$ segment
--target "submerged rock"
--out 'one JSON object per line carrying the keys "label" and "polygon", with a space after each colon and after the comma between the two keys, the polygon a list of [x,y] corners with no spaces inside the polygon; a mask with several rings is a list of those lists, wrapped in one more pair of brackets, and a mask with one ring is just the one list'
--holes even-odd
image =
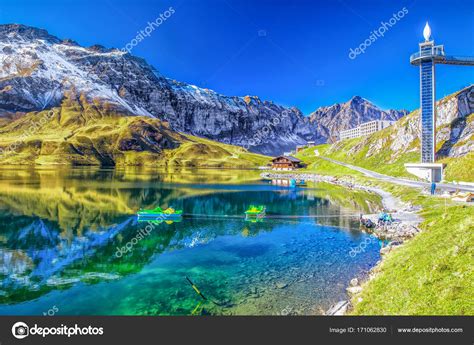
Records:
{"label": "submerged rock", "polygon": [[346,289],[348,293],[353,294],[357,294],[361,292],[362,292],[362,287],[360,286],[351,286]]}

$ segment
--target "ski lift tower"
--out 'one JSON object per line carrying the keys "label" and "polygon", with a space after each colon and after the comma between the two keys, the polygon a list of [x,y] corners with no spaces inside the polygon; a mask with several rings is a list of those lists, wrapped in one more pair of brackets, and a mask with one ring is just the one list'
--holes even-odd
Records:
{"label": "ski lift tower", "polygon": [[434,40],[430,40],[431,34],[431,29],[427,22],[423,32],[425,41],[419,44],[419,52],[410,56],[410,63],[416,66],[420,66],[420,105],[421,127],[421,162],[405,164],[407,171],[419,177],[427,180],[431,182],[440,182],[443,178],[443,164],[436,162],[436,109],[435,86],[435,64],[466,65],[474,66],[474,57],[469,57],[449,56],[445,54],[443,45],[434,46]]}

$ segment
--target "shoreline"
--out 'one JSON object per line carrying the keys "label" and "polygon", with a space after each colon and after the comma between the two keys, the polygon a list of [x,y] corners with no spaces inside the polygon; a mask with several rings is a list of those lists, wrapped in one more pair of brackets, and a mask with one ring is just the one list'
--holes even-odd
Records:
{"label": "shoreline", "polygon": [[[312,173],[286,173],[288,174],[264,172],[259,175],[265,179],[302,179],[313,182],[323,182],[351,189],[356,189],[378,194],[382,197],[382,203],[384,210],[393,215],[393,221],[391,225],[377,226],[374,230],[364,229],[361,226],[361,231],[367,232],[379,239],[388,241],[388,244],[382,247],[380,251],[381,258],[369,271],[363,279],[353,278],[346,290],[348,295],[348,299],[339,301],[331,306],[323,315],[334,316],[346,315],[352,308],[351,300],[357,297],[363,290],[362,284],[375,278],[379,267],[383,262],[385,255],[398,247],[402,246],[405,241],[417,235],[420,231],[418,225],[424,220],[417,213],[422,209],[403,202],[398,198],[380,188],[367,186],[332,176],[314,174]],[[377,214],[367,214],[362,217],[370,219],[376,224],[378,216]]]}

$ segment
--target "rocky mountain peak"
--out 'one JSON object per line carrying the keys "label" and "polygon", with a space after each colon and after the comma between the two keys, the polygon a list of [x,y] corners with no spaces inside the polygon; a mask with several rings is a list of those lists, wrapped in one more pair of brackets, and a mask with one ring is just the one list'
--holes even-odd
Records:
{"label": "rocky mountain peak", "polygon": [[361,96],[355,95],[357,96],[354,96],[350,99],[348,103],[361,103],[365,101]]}
{"label": "rocky mountain peak", "polygon": [[345,104],[346,107],[358,108],[362,108],[364,107],[372,109],[376,109],[381,110],[374,104],[366,99],[361,97],[362,96],[355,95],[357,96],[354,96],[348,101]]}
{"label": "rocky mountain peak", "polygon": [[101,53],[110,51],[112,50],[108,49],[102,45],[99,44],[95,44],[87,48],[89,50],[95,52],[101,52]]}
{"label": "rocky mountain peak", "polygon": [[60,39],[54,36],[49,34],[46,30],[25,25],[21,24],[0,24],[0,37],[4,37],[10,40],[43,40],[47,41],[51,43],[60,43],[61,41]]}
{"label": "rocky mountain peak", "polygon": [[75,41],[71,39],[65,39],[61,41],[61,44],[65,45],[74,46],[79,46],[79,44]]}
{"label": "rocky mountain peak", "polygon": [[363,123],[374,120],[386,120],[395,121],[409,113],[405,110],[383,110],[378,107],[369,101],[359,96],[355,96],[344,103],[338,103],[331,106],[323,107],[319,108],[309,115],[310,121],[316,124],[319,132],[324,133],[327,138],[337,138],[340,131],[356,127]]}

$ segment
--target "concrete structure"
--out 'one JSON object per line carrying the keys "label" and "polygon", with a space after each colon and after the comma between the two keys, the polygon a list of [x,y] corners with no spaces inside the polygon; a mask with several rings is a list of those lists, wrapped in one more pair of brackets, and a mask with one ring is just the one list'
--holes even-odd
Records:
{"label": "concrete structure", "polygon": [[341,131],[339,135],[340,140],[350,139],[369,135],[376,132],[388,127],[392,125],[395,121],[376,120],[370,121],[362,124],[357,127],[350,129]]}
{"label": "concrete structure", "polygon": [[408,172],[422,179],[432,182],[440,182],[443,178],[443,171],[444,165],[440,163],[405,163],[405,167]]}
{"label": "concrete structure", "polygon": [[436,157],[436,107],[435,84],[435,64],[442,64],[465,65],[474,65],[474,58],[470,57],[463,57],[447,56],[444,51],[444,45],[435,46],[433,40],[430,40],[431,34],[431,30],[427,22],[423,32],[425,41],[419,44],[419,52],[410,56],[410,63],[416,66],[420,66],[420,86],[421,130],[421,164],[415,163],[405,164],[407,170],[417,176],[425,178],[432,182],[438,182],[442,180],[442,172],[443,168],[441,164],[434,164]]}
{"label": "concrete structure", "polygon": [[356,138],[361,136],[359,127],[357,127],[350,129],[341,131],[339,134],[339,140],[342,140]]}

